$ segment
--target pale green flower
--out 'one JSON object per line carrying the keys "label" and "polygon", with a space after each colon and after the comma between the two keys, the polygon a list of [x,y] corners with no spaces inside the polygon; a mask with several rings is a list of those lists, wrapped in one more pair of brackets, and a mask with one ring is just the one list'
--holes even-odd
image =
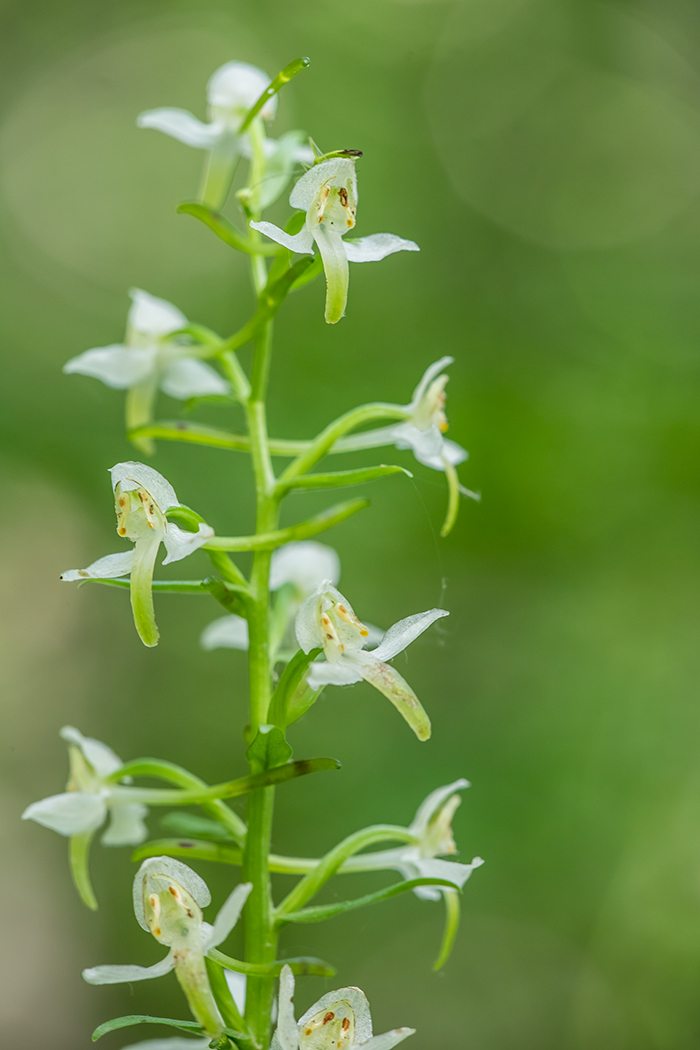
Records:
{"label": "pale green flower", "polygon": [[370,633],[369,627],[359,621],[348,601],[330,581],[326,580],[321,583],[314,592],[300,607],[296,620],[296,633],[300,648],[307,653],[318,646],[324,649],[325,662],[316,661],[310,666],[307,678],[310,687],[315,690],[327,684],[346,685],[366,680],[390,700],[420,739],[425,741],[430,735],[430,721],[414,692],[403,678],[388,662],[404,649],[438,619],[450,614],[446,610],[434,609],[407,617],[390,627],[377,647],[367,652],[364,648]]}
{"label": "pale green flower", "polygon": [[116,465],[110,470],[115,498],[118,534],[134,542],[133,550],[104,556],[84,569],[65,571],[60,578],[64,581],[74,582],[92,578],[119,578],[130,574],[131,601],[135,624],[142,641],[148,646],[156,646],[159,636],[153,606],[152,581],[156,558],[161,542],[165,546],[167,554],[163,565],[178,561],[192,553],[208,541],[214,535],[212,527],[200,523],[196,533],[184,531],[166,518],[167,510],[180,506],[174,490],[167,480],[150,466],[138,462],[128,461]]}
{"label": "pale green flower", "polygon": [[211,901],[210,891],[201,877],[186,865],[169,857],[155,857],[144,861],[135,877],[133,888],[134,911],[139,925],[170,949],[164,959],[148,968],[135,965],[100,966],[83,970],[83,978],[92,985],[126,983],[160,977],[174,970],[195,1017],[210,1039],[221,1034],[223,1026],[208,980],[205,963],[206,954],[226,939],[236,923],[252,886],[249,882],[237,886],[219,911],[213,926],[203,921],[202,911]]}
{"label": "pale green flower", "polygon": [[373,1037],[371,1015],[368,1002],[363,992],[357,987],[346,987],[329,992],[323,996],[306,1011],[298,1022],[295,1020],[293,1003],[294,979],[290,966],[285,966],[281,973],[279,989],[278,1024],[271,1043],[271,1050],[390,1050],[416,1031],[405,1026]]}
{"label": "pale green flower", "polygon": [[307,212],[304,228],[297,235],[291,235],[269,222],[250,222],[252,227],[293,252],[313,255],[313,243],[317,244],[323,262],[327,285],[325,318],[328,323],[336,323],[344,316],[348,291],[348,262],[378,261],[393,253],[403,250],[420,251],[418,244],[391,234],[383,233],[345,242],[343,238],[355,225],[358,194],[354,159],[340,157],[320,162],[306,172],[293,188],[290,198],[290,206]]}

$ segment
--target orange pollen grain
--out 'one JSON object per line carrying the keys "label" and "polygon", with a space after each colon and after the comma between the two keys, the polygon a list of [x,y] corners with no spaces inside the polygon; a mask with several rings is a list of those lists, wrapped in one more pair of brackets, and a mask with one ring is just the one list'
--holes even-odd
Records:
{"label": "orange pollen grain", "polygon": [[324,1025],[333,1020],[335,1016],[334,1012],[330,1011],[329,1011],[324,1017],[322,1022]]}
{"label": "orange pollen grain", "polygon": [[347,1017],[343,1019],[342,1023],[342,1027],[343,1031],[347,1031],[348,1030],[350,1026],[350,1021]]}

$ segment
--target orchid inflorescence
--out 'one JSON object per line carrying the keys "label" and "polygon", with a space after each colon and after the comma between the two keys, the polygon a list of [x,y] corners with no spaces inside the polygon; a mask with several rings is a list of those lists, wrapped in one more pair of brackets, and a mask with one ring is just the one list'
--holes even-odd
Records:
{"label": "orchid inflorescence", "polygon": [[[126,433],[141,456],[151,456],[159,439],[250,453],[256,489],[257,519],[254,535],[222,535],[196,511],[180,502],[169,480],[141,460],[119,462],[110,469],[118,535],[128,546],[61,575],[64,581],[129,588],[134,624],[144,646],[158,644],[154,593],[210,594],[224,610],[200,635],[203,650],[232,649],[247,652],[251,695],[245,735],[249,773],[215,786],[163,759],[122,761],[108,746],[67,726],[60,731],[69,748],[70,775],[66,791],[30,804],[23,816],[68,837],[72,877],[85,904],[98,908],[89,868],[90,845],[101,827],[104,846],[135,845],[134,911],[139,925],[169,951],[156,964],[96,966],[82,972],[89,984],[115,984],[151,979],[175,972],[193,1020],[128,1015],[102,1024],[93,1037],[133,1024],[159,1022],[185,1034],[130,1045],[160,1050],[212,1047],[254,1050],[389,1050],[414,1032],[406,1026],[375,1036],[366,996],[354,986],[329,991],[295,1020],[293,975],[333,976],[334,969],[318,958],[277,958],[280,934],[290,925],[322,921],[410,890],[422,900],[444,902],[446,920],[436,968],[445,965],[458,927],[461,889],[482,860],[458,862],[451,822],[468,782],[461,778],[430,793],[409,825],[375,824],[353,833],[318,858],[270,853],[273,788],[299,776],[339,767],[331,757],[294,760],[287,729],[310,711],[325,688],[367,682],[393,705],[420,742],[431,737],[431,721],[420,699],[391,661],[449,612],[439,607],[403,617],[387,630],[361,620],[339,588],[341,567],[337,551],[313,538],[369,505],[364,497],[345,501],[292,526],[279,527],[280,504],[291,492],[356,485],[410,472],[403,466],[382,464],[335,471],[314,469],[326,456],[387,447],[412,451],[419,464],[445,473],[449,494],[443,536],[453,528],[464,489],[456,472],[467,451],[446,437],[445,389],[450,356],[429,365],[407,405],[376,401],[349,410],[309,440],[269,438],[265,409],[274,317],[288,295],[326,272],[325,320],[334,325],[345,315],[351,262],[377,261],[400,251],[418,252],[415,242],[387,233],[351,238],[358,214],[357,150],[324,153],[300,131],[268,139],[266,125],[275,117],[278,91],[309,63],[300,58],[271,81],[260,69],[235,61],[220,67],[208,82],[208,123],[182,110],[169,108],[142,112],[138,123],[208,153],[199,198],[177,209],[202,221],[223,241],[249,258],[258,303],[247,324],[228,338],[188,319],[175,305],[139,289],[132,290],[124,341],[87,350],[68,360],[63,372],[91,377],[126,393]],[[161,422],[156,414],[160,392],[192,409],[209,400],[244,409],[246,431],[238,434],[185,419]],[[312,903],[323,886],[337,874],[397,872],[401,879],[361,897],[325,904]],[[203,878],[180,858],[241,867],[241,877],[210,926],[203,916],[212,899]],[[155,579],[161,543],[165,549],[163,564],[208,555],[211,571],[191,579]],[[288,202],[295,211],[284,229],[262,218],[297,174]],[[172,809],[162,821],[177,837],[148,839],[148,813],[157,806]],[[235,195],[244,223],[237,225],[221,213],[243,163],[247,173]],[[234,958],[220,949],[242,915],[244,930],[243,959]],[[283,899],[274,902],[268,873],[295,875],[299,879]],[[250,551],[253,567],[247,576],[231,555]],[[249,803],[245,822],[228,802],[245,795]],[[252,368],[244,369],[237,352],[252,342]],[[138,786],[143,777],[162,781],[166,786]],[[277,473],[272,458],[290,461]]]}

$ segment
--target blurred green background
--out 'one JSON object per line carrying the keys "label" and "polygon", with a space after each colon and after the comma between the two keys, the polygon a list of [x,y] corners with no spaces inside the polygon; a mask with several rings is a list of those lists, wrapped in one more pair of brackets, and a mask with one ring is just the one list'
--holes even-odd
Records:
{"label": "blurred green background", "polygon": [[[442,907],[412,898],[287,934],[285,951],[317,953],[338,963],[338,983],[359,983],[373,1003],[376,1028],[415,1025],[412,1050],[687,1050],[700,1040],[700,715],[697,698],[699,618],[700,280],[700,16],[692,0],[354,0],[349,6],[314,0],[64,0],[3,0],[0,208],[5,257],[0,324],[3,342],[1,567],[3,906],[1,1044],[30,1050],[87,1047],[93,1025],[120,1012],[185,1013],[174,979],[115,989],[89,989],[78,976],[85,964],[155,961],[161,952],[132,919],[128,850],[93,850],[98,915],[83,910],[70,884],[63,839],[17,817],[26,803],[64,789],[67,756],[56,730],[67,722],[109,743],[126,759],[149,753],[181,762],[212,782],[241,772],[246,674],[241,653],[199,651],[198,632],[219,611],[204,598],[160,597],[157,609],[163,640],[154,652],[139,645],[122,592],[61,586],[58,573],[117,549],[107,467],[134,454],[122,435],[122,396],[85,377],[60,375],[63,361],[87,348],[121,340],[132,284],[175,302],[189,317],[227,334],[245,320],[253,301],[243,261],[174,206],[195,193],[203,154],[134,125],[140,110],[170,104],[204,115],[204,84],[214,68],[235,57],[274,72],[297,55],[309,54],[313,65],[284,92],[273,133],[302,126],[325,148],[362,148],[358,235],[386,230],[417,240],[423,251],[352,269],[349,315],[335,328],[324,325],[320,283],[292,298],[278,323],[270,412],[273,435],[309,437],[334,415],[366,399],[407,400],[425,366],[445,353],[456,357],[449,392],[450,434],[472,452],[462,480],[484,494],[481,506],[466,502],[452,537],[436,540],[445,505],[443,478],[427,469],[371,487],[373,507],[327,536],[343,557],[342,585],[360,616],[382,625],[440,602],[453,614],[411,648],[407,672],[433,718],[434,738],[423,746],[369,686],[332,689],[292,734],[297,755],[332,754],[344,767],[280,790],[274,847],[313,855],[368,821],[407,822],[428,790],[464,774],[473,782],[455,822],[463,859],[480,853],[488,862],[465,887],[463,924],[455,954],[443,974],[429,970],[441,935]],[[162,444],[153,463],[223,533],[245,532],[252,524],[250,469],[241,455]],[[286,521],[298,520],[324,501],[309,495],[289,500]],[[199,866],[220,902],[230,886],[230,872]],[[331,983],[301,981],[297,1001],[304,1008]],[[207,409],[199,418],[222,423],[222,410]]]}

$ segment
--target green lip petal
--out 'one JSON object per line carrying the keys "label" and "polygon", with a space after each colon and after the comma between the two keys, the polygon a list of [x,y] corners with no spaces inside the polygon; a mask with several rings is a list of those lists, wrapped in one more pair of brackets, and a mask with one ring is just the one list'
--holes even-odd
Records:
{"label": "green lip petal", "polygon": [[152,590],[152,582],[156,557],[163,535],[159,530],[154,530],[150,533],[138,539],[135,544],[130,586],[131,602],[135,626],[144,645],[152,647],[158,644],[159,633],[155,618]]}
{"label": "green lip petal", "polygon": [[358,672],[368,682],[389,699],[421,741],[428,740],[432,732],[429,718],[413,690],[394,667],[377,659],[372,659],[371,654],[358,654],[354,661]]}
{"label": "green lip petal", "polygon": [[346,252],[340,233],[326,230],[319,224],[312,232],[321,254],[325,272],[327,289],[325,312],[325,320],[330,324],[335,324],[343,317],[347,301],[349,278],[349,270]]}

